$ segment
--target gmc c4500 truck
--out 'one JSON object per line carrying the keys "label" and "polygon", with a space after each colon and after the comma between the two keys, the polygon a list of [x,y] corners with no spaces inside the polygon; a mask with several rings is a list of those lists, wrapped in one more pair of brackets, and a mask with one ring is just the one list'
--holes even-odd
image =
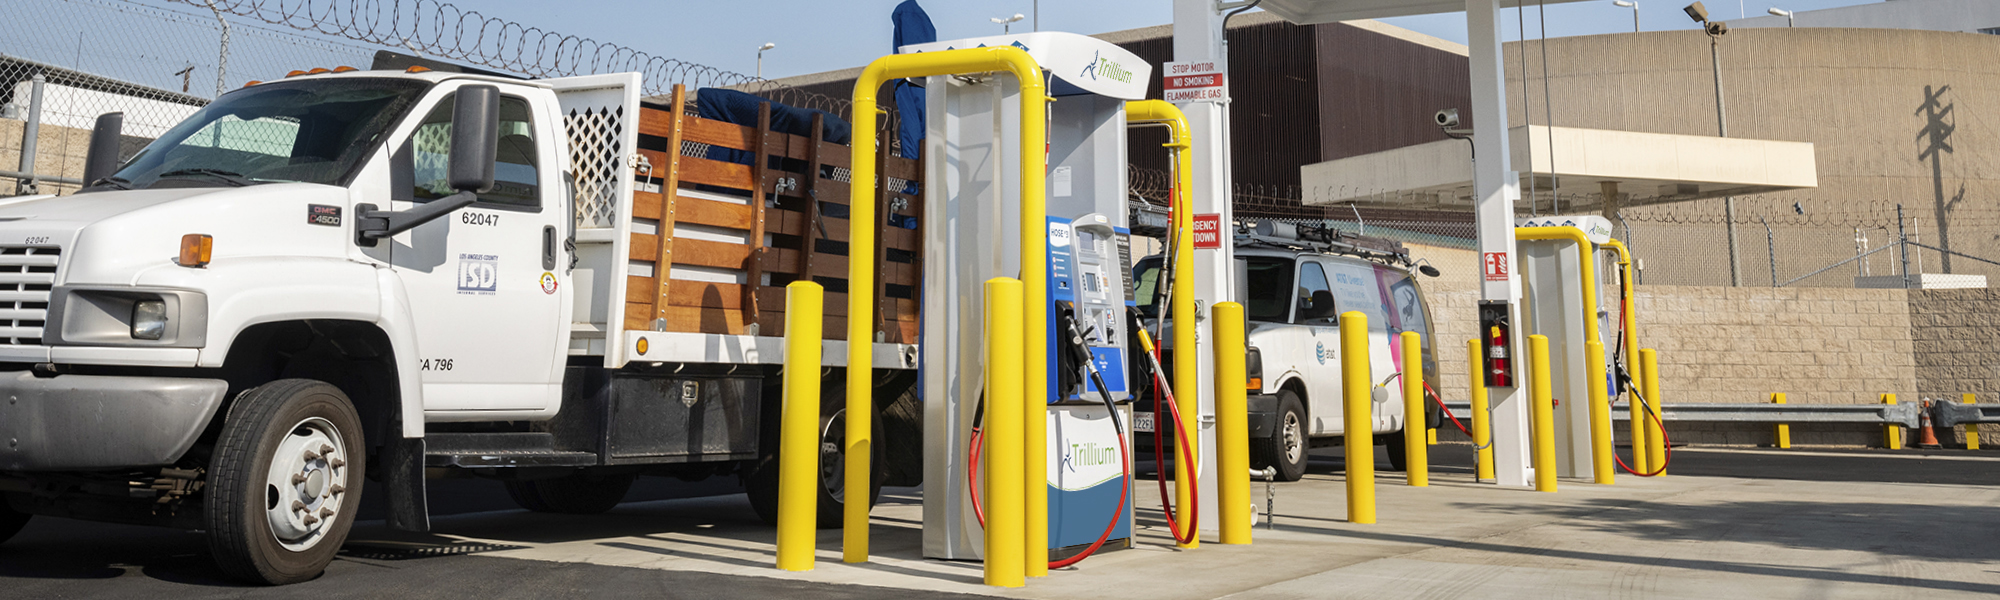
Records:
{"label": "gmc c4500 truck", "polygon": [[[914,397],[918,253],[915,161],[885,155],[881,197],[849,199],[847,127],[832,115],[763,103],[746,126],[694,115],[748,96],[706,89],[695,104],[678,85],[665,104],[641,103],[638,73],[529,81],[437,68],[316,70],[227,92],[76,195],[0,198],[0,542],[40,515],[201,529],[225,572],[252,582],[283,584],[318,576],[344,542],[364,492],[384,494],[392,528],[426,530],[425,475],[499,478],[519,506],[543,512],[590,513],[611,509],[639,475],[741,477],[760,513],[772,516],[785,283],[807,277],[828,286],[826,331],[838,335],[852,317],[876,322],[875,380],[882,405],[875,484],[916,484],[921,469],[892,457],[919,457]],[[846,257],[847,205],[858,200],[881,205],[878,256]],[[872,502],[878,490],[843,490],[838,455],[822,457],[821,523],[837,523],[843,501]],[[842,386],[829,380],[822,418],[829,453],[840,452]],[[879,261],[880,282],[874,290],[845,287],[848,260]],[[844,315],[847,293],[877,294],[880,315]],[[843,379],[844,343],[827,341],[825,378]],[[810,126],[773,129],[774,114]]]}

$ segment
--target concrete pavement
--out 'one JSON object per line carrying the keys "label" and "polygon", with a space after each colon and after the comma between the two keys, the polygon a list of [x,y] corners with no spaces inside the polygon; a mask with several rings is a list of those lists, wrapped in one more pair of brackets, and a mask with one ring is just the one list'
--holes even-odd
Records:
{"label": "concrete pavement", "polygon": [[[2000,453],[1838,451],[1678,450],[1672,476],[1652,480],[1623,476],[1612,487],[1565,480],[1555,495],[1470,483],[1466,446],[1435,446],[1437,463],[1430,488],[1408,488],[1394,472],[1379,477],[1380,523],[1348,525],[1338,455],[1317,456],[1305,482],[1279,485],[1276,530],[1257,529],[1254,545],[1174,550],[1164,530],[1151,480],[1140,480],[1139,548],[1104,554],[1013,591],[982,587],[980,565],[921,559],[920,501],[914,489],[888,489],[874,515],[874,562],[852,565],[839,563],[839,530],[822,531],[817,569],[802,574],[775,570],[771,529],[758,523],[741,494],[626,503],[606,516],[576,517],[493,510],[439,517],[435,536],[404,536],[371,524],[358,528],[339,563],[309,588],[241,589],[205,576],[205,549],[195,534],[48,520],[0,550],[0,588],[35,595],[95,596],[171,592],[178,596],[258,596],[334,590],[336,597],[395,591],[421,596],[523,597],[573,593],[686,596],[770,594],[840,597],[929,597],[957,594],[1034,598],[1123,597],[1166,598],[1664,598],[1809,597],[1813,598],[1990,597],[2000,592]],[[1262,483],[1252,489],[1261,506]]]}

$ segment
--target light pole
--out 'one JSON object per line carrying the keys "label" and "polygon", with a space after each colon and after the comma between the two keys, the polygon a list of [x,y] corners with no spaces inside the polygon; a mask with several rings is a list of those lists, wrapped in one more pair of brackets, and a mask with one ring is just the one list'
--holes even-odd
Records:
{"label": "light pole", "polygon": [[1788,27],[1795,27],[1795,16],[1793,11],[1772,7],[1767,10],[1768,14],[1776,16],[1781,16],[1787,18],[1788,23]]}
{"label": "light pole", "polygon": [[1020,21],[1027,17],[1023,14],[1018,13],[1008,18],[990,18],[991,23],[1003,25],[1003,34],[1010,33],[1010,29],[1011,23]]}
{"label": "light pole", "polygon": [[[1683,9],[1692,19],[1703,24],[1704,31],[1711,39],[1711,50],[1718,121],[1718,132],[1720,137],[1727,137],[1726,109],[1720,73],[1718,39],[1730,30],[1724,22],[1709,21],[1709,15],[1702,3],[1697,0]],[[1742,287],[1742,273],[1736,223],[1734,197],[1725,197],[1725,222],[1728,245],[1732,287]]]}
{"label": "light pole", "polygon": [[1633,15],[1634,31],[1639,33],[1640,29],[1639,10],[1636,0],[1614,0],[1613,3],[1616,6],[1623,7],[1631,9]]}
{"label": "light pole", "polygon": [[759,81],[763,79],[761,72],[762,68],[762,58],[765,51],[776,48],[774,43],[765,43],[760,46],[757,51],[756,77]]}

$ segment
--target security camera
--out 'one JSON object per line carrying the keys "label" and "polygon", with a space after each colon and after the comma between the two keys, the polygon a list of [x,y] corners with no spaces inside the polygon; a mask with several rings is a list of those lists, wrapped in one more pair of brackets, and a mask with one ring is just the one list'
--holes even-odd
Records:
{"label": "security camera", "polygon": [[1708,22],[1708,12],[1701,2],[1697,1],[1685,7],[1684,10],[1693,21],[1705,23]]}
{"label": "security camera", "polygon": [[1437,126],[1448,129],[1460,126],[1460,118],[1458,109],[1454,108],[1448,108],[1437,111],[1434,116],[1434,121]]}
{"label": "security camera", "polygon": [[1709,36],[1721,36],[1729,32],[1729,27],[1726,23],[1720,22],[1710,22],[1706,24],[1705,30]]}

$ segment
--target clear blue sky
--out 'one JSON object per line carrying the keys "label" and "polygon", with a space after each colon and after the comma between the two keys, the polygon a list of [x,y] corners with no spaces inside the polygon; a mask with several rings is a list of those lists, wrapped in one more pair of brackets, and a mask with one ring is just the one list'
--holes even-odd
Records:
{"label": "clear blue sky", "polygon": [[[889,50],[889,12],[901,0],[732,0],[716,2],[493,0],[457,1],[461,7],[476,7],[490,15],[558,31],[626,45],[657,54],[748,74],[755,68],[756,47],[768,41],[779,45],[765,54],[765,75],[772,78],[859,66]],[[1040,11],[1041,28],[1089,34],[1171,23],[1171,0],[1042,0]],[[996,34],[1002,29],[988,20],[1025,12],[1030,18],[1014,24],[1016,31],[1032,28],[1035,2],[1029,0],[921,0],[943,40]],[[1551,36],[1586,35],[1630,31],[1631,11],[1604,0],[1548,6],[1547,23]],[[1679,10],[1688,0],[1640,0],[1642,24],[1645,30],[1693,28],[1693,23]],[[1391,19],[1391,23],[1449,40],[1464,42],[1464,21],[1462,13]],[[1743,11],[1755,17],[1773,5],[1800,11],[1876,2],[1880,0],[1743,0]],[[1737,18],[1737,0],[1705,0],[1715,18]],[[1514,11],[1508,10],[1502,25],[1509,39],[1517,38]],[[1529,37],[1539,36],[1537,12],[1527,10]]]}

